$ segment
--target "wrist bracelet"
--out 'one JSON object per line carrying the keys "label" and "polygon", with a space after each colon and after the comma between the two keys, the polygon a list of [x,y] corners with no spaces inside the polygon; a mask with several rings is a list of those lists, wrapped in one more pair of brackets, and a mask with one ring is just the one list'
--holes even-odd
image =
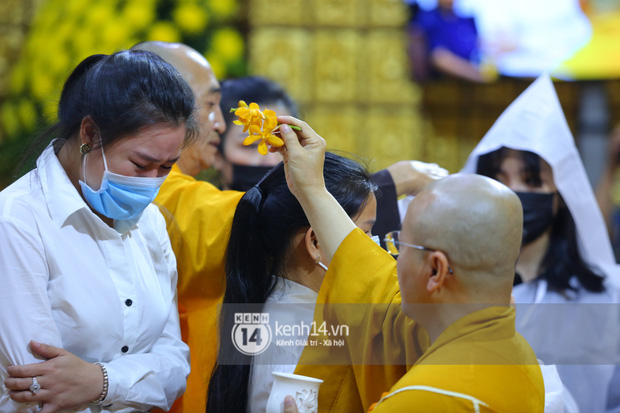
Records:
{"label": "wrist bracelet", "polygon": [[101,394],[99,398],[95,400],[90,402],[90,404],[95,405],[101,405],[104,400],[107,396],[108,392],[108,375],[107,370],[103,364],[99,362],[95,362],[94,364],[98,365],[101,369],[103,376],[103,389]]}

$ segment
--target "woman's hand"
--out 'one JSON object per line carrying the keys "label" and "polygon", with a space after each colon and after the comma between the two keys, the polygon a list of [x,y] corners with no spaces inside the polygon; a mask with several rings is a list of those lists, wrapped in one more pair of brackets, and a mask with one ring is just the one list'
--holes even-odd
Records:
{"label": "woman's hand", "polygon": [[[7,368],[9,376],[5,381],[5,385],[10,391],[9,395],[15,402],[38,402],[43,403],[42,413],[52,413],[89,404],[89,402],[99,398],[103,388],[103,375],[101,369],[98,365],[86,362],[73,354],[63,349],[52,346],[31,341],[30,348],[35,355],[39,355],[48,360],[39,363],[17,366],[11,366]],[[36,394],[29,390],[33,382],[34,376],[41,387]]]}
{"label": "woman's hand", "polygon": [[[323,167],[326,147],[325,140],[313,131],[308,124],[290,116],[278,116],[278,122],[282,124],[279,129],[280,134],[286,145],[279,148],[272,148],[272,151],[278,151],[282,154],[287,182],[290,190],[297,198],[306,197],[314,193],[325,189],[325,184],[323,176]],[[301,131],[292,130],[288,125],[299,126]]]}

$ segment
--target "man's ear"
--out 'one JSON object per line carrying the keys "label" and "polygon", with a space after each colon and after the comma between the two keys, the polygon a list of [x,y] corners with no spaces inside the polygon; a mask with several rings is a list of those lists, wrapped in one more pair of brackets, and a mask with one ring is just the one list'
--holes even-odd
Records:
{"label": "man's ear", "polygon": [[309,227],[306,232],[304,240],[305,242],[306,250],[313,260],[316,260],[320,254],[319,245],[318,241],[312,227]]}
{"label": "man's ear", "polygon": [[90,116],[85,116],[82,120],[80,127],[80,134],[79,138],[80,140],[80,144],[88,144],[92,147],[97,147],[100,145],[99,136],[99,130],[97,126]]}
{"label": "man's ear", "polygon": [[427,282],[427,290],[429,293],[438,292],[443,285],[450,274],[449,271],[450,271],[447,258],[443,252],[439,251],[434,251],[429,253],[427,259],[428,264],[431,269],[431,274]]}

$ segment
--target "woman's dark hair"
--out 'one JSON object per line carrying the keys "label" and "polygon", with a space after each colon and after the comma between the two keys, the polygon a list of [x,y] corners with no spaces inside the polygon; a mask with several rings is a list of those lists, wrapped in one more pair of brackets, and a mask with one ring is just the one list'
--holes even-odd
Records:
{"label": "woman's dark hair", "polygon": [[[570,211],[559,194],[560,198],[559,207],[551,228],[549,245],[538,271],[538,277],[546,280],[550,289],[562,293],[567,290],[575,290],[569,282],[573,275],[586,290],[593,292],[603,292],[605,288],[603,282],[605,278],[595,273],[589,264],[585,262],[580,253],[577,241],[577,230]],[[479,156],[476,173],[495,179],[500,171],[503,160],[507,157],[509,149],[504,147],[492,152]],[[526,176],[527,184],[537,187],[542,185],[540,170],[541,158],[534,153],[527,151],[518,151],[524,164],[524,172]]]}
{"label": "woman's dark hair", "polygon": [[[221,81],[221,89],[222,97],[220,106],[227,128],[230,128],[236,117],[229,109],[237,107],[239,101],[242,100],[249,104],[253,102],[257,103],[263,107],[272,105],[282,105],[290,112],[291,116],[299,117],[297,105],[281,86],[273,81],[259,76],[250,76],[240,78]],[[223,148],[223,135],[220,145],[220,152]]]}
{"label": "woman's dark hair", "polygon": [[191,89],[176,70],[161,58],[152,52],[136,50],[127,50],[108,55],[99,54],[87,57],[72,72],[64,84],[57,110],[57,122],[41,135],[29,155],[52,138],[67,140],[79,132],[82,120],[89,116],[97,126],[104,146],[136,132],[147,125],[166,124],[176,127],[184,124],[186,128],[185,145],[189,144],[198,134],[198,126],[194,118],[194,95]]}
{"label": "woman's dark hair", "polygon": [[[241,198],[234,217],[226,256],[226,287],[223,304],[258,304],[258,312],[276,285],[275,275],[284,275],[284,266],[292,238],[300,229],[309,228],[310,224],[297,200],[287,187],[283,164],[279,163],[261,181]],[[209,386],[207,405],[207,412],[246,412],[252,357],[243,355],[236,350],[231,340],[230,329],[233,324],[233,312],[224,305],[220,315],[220,327],[219,360],[233,361],[227,365],[216,365]],[[330,153],[326,153],[324,172],[326,187],[350,217],[354,217],[362,212],[370,196],[378,189],[371,181],[369,172],[355,161]]]}

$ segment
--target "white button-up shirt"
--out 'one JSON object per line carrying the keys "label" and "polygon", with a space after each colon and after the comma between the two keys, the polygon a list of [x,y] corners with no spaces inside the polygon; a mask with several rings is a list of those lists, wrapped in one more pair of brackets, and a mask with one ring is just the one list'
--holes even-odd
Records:
{"label": "white button-up shirt", "polygon": [[[109,377],[109,388],[104,410],[124,412],[149,409],[154,406],[167,410],[184,391],[189,370],[188,347],[181,341],[176,296],[176,261],[169,242],[164,219],[155,205],[149,205],[137,223],[122,234],[107,225],[91,211],[69,179],[50,145],[39,158],[36,168],[0,193],[0,412],[27,412],[39,410],[38,404],[15,403],[9,397],[4,381],[7,376],[6,366],[40,362],[30,352],[28,342],[32,340],[63,348],[89,362],[102,362],[107,369]],[[98,412],[103,410],[98,406],[84,406],[84,412]]]}

